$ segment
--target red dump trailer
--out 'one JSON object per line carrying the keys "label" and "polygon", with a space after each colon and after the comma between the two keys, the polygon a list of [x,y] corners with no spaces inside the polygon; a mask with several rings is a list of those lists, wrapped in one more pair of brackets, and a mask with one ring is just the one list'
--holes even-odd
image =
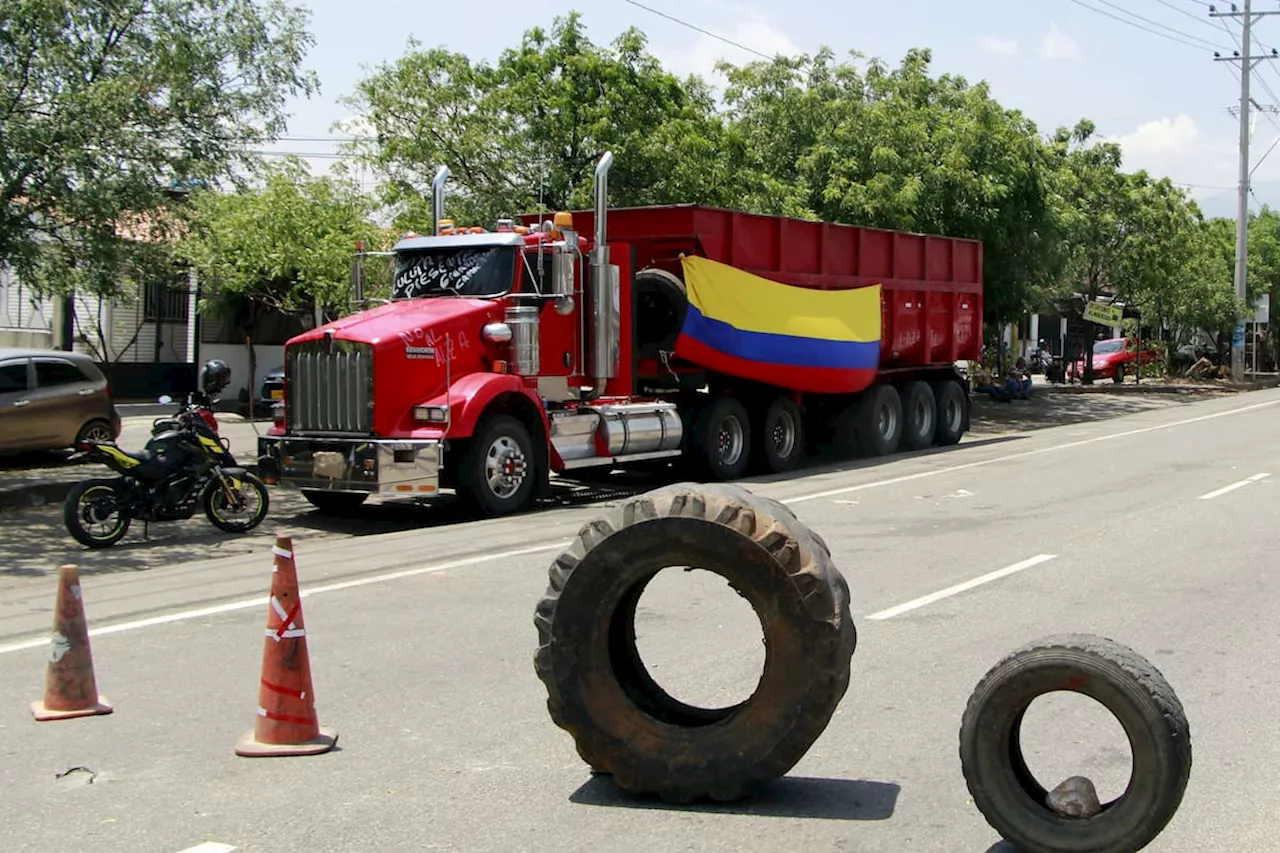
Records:
{"label": "red dump trailer", "polygon": [[406,235],[395,247],[392,302],[328,323],[287,342],[285,411],[258,448],[266,481],[297,486],[320,509],[342,510],[375,495],[428,498],[452,488],[488,515],[523,509],[555,473],[679,460],[694,464],[704,480],[731,480],[752,471],[784,472],[825,443],[873,455],[958,443],[968,426],[968,387],[955,362],[979,358],[982,334],[982,245],[975,241],[765,216],[695,205],[608,209],[608,154],[598,166],[594,209],[499,221],[495,229],[460,227],[443,217],[446,168],[438,171],[430,232]]}

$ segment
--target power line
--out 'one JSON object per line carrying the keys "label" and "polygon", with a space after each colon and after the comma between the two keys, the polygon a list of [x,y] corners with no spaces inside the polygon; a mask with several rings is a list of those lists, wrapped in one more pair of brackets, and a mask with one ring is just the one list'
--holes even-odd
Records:
{"label": "power line", "polygon": [[[1213,29],[1213,25],[1203,17],[1196,15],[1181,8],[1175,5],[1169,0],[1156,0],[1154,1],[1178,13],[1207,26]],[[1209,3],[1198,4],[1203,8],[1209,8]],[[1197,0],[1186,0],[1186,2],[1197,2]]]}
{"label": "power line", "polygon": [[1219,47],[1219,45],[1202,38],[1168,26],[1152,19],[1131,12],[1107,0],[1094,0],[1097,2],[1121,12],[1134,18],[1189,39],[1201,42],[1210,47]]}
{"label": "power line", "polygon": [[634,0],[623,0],[627,3],[695,31],[716,39],[745,51],[761,57],[766,60],[771,61],[775,58],[723,36],[650,7]]}
{"label": "power line", "polygon": [[[1079,0],[1070,0],[1070,2],[1101,15],[1103,15],[1130,26],[1156,36],[1194,48],[1197,50],[1205,50],[1205,44],[1215,47],[1221,47],[1208,42],[1200,44],[1175,36],[1165,34],[1106,11],[1089,5]],[[1173,32],[1179,32],[1181,35],[1201,41],[1198,37],[1192,36],[1173,29]],[[1098,2],[1106,2],[1106,0],[1098,0]]]}

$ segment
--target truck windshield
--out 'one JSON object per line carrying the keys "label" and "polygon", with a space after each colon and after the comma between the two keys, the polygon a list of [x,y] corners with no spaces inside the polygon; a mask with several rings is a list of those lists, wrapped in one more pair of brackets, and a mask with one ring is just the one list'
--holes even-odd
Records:
{"label": "truck windshield", "polygon": [[396,254],[392,299],[404,299],[428,297],[440,295],[493,296],[504,294],[513,287],[516,260],[516,248],[505,246],[471,248],[433,248],[400,252]]}

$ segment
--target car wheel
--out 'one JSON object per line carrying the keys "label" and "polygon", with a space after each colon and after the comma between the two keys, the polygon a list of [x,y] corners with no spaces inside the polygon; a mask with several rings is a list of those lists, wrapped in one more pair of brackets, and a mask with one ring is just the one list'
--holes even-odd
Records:
{"label": "car wheel", "polygon": [[74,444],[78,445],[85,442],[106,443],[114,441],[115,436],[112,427],[106,420],[95,419],[82,426],[76,436]]}

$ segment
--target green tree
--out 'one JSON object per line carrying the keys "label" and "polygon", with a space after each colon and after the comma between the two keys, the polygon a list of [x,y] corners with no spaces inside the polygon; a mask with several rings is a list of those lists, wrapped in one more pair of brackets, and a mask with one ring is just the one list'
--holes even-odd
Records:
{"label": "green tree", "polygon": [[744,184],[743,202],[749,209],[878,227],[929,232],[984,241],[987,317],[1000,322],[1018,317],[1055,278],[1054,213],[1049,180],[1054,164],[1033,123],[1017,112],[1004,109],[991,96],[986,83],[971,85],[961,76],[930,77],[931,51],[912,49],[892,71],[876,59],[863,74],[850,62],[838,63],[828,49],[812,57],[784,58],[737,67],[721,65],[731,82],[726,91],[730,134],[741,141],[730,150],[730,166]]}
{"label": "green tree", "polygon": [[181,227],[182,207],[174,203],[174,190],[215,181],[252,159],[247,148],[280,133],[286,95],[315,91],[314,78],[298,68],[311,39],[305,29],[306,13],[277,0],[6,0],[0,17],[0,259],[45,291],[87,290],[109,296],[119,294],[125,276],[142,276],[169,263],[168,242]]}
{"label": "green tree", "polygon": [[[372,203],[352,181],[341,176],[312,177],[299,159],[290,157],[266,170],[264,186],[227,193],[204,189],[193,195],[191,229],[178,248],[179,255],[193,266],[215,295],[206,306],[236,317],[250,353],[251,376],[256,368],[251,334],[262,311],[296,312],[315,308],[333,315],[344,313],[351,307],[350,277],[358,240],[371,251],[388,248],[390,234],[372,223]],[[374,276],[381,267],[371,264]]]}
{"label": "green tree", "polygon": [[527,32],[518,48],[504,51],[495,66],[441,48],[425,49],[411,39],[405,56],[377,67],[345,102],[369,120],[376,138],[350,146],[382,174],[384,199],[402,210],[398,221],[411,228],[429,221],[429,182],[438,164],[449,166],[454,184],[448,211],[462,222],[488,224],[501,215],[590,206],[594,165],[604,150],[614,150],[616,161],[609,180],[612,204],[631,205],[677,200],[723,202],[731,198],[735,178],[716,164],[721,130],[707,86],[696,78],[680,81],[647,52],[644,35],[629,28],[606,49],[591,43],[577,13],[556,20],[549,33],[538,27]]}

